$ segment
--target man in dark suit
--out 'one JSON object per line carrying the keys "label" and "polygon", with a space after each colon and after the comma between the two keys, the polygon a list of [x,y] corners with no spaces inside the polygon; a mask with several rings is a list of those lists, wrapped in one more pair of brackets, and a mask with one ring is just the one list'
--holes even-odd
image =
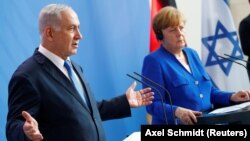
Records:
{"label": "man in dark suit", "polygon": [[102,125],[103,120],[115,119],[130,116],[131,114],[130,108],[144,106],[152,103],[153,95],[150,88],[143,89],[139,91],[133,91],[137,83],[133,83],[128,89],[125,94],[114,98],[108,101],[104,100],[100,102],[96,102],[93,95],[90,92],[89,87],[83,76],[81,67],[70,60],[69,56],[76,54],[79,42],[82,36],[79,30],[79,22],[78,17],[72,8],[66,5],[58,4],[51,4],[46,6],[41,10],[39,18],[39,27],[41,39],[41,43],[32,56],[21,64],[14,73],[9,83],[9,94],[8,103],[9,109],[7,118],[6,133],[8,141],[22,141],[29,140],[38,141],[42,140],[51,141],[105,141],[104,131]]}

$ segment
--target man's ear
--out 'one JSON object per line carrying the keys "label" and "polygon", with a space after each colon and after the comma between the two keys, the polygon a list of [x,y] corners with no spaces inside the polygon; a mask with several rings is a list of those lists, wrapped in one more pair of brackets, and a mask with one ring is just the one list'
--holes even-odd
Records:
{"label": "man's ear", "polygon": [[50,27],[46,27],[44,31],[45,33],[44,34],[47,39],[47,40],[52,41],[53,41],[54,35],[54,30]]}

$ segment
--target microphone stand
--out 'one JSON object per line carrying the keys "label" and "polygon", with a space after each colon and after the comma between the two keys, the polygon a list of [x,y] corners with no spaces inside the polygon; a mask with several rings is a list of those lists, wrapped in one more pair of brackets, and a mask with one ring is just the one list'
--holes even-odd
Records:
{"label": "microphone stand", "polygon": [[236,59],[247,63],[250,64],[250,62],[240,58],[226,54],[224,54],[224,55],[234,59]]}
{"label": "microphone stand", "polygon": [[126,75],[133,79],[143,84],[144,84],[149,87],[156,91],[159,95],[160,96],[162,109],[163,109],[164,117],[166,123],[168,126],[168,123],[166,111],[164,107],[164,104],[162,96],[159,90],[158,90],[145,82],[142,81],[128,74]]}
{"label": "microphone stand", "polygon": [[[240,63],[228,58],[218,55],[217,56],[219,57],[232,62],[240,65],[246,68],[247,70],[247,68],[244,64]],[[232,56],[229,57],[234,58]],[[241,60],[244,61],[246,60]],[[239,59],[239,58],[238,57],[238,59]]]}
{"label": "microphone stand", "polygon": [[173,108],[172,100],[169,92],[166,88],[161,85],[146,77],[136,72],[133,73],[147,80],[153,84],[160,87],[161,88],[167,93],[170,104],[171,109],[174,122],[175,125],[177,125],[177,120],[176,120]]}

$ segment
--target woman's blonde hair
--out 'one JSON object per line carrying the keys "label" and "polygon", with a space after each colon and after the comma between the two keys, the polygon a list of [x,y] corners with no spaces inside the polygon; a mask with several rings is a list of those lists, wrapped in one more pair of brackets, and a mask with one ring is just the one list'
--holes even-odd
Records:
{"label": "woman's blonde hair", "polygon": [[156,35],[158,34],[162,34],[161,31],[162,30],[169,27],[179,26],[181,23],[186,22],[186,20],[183,14],[179,10],[174,7],[170,6],[165,6],[167,7],[162,8],[155,16],[152,22],[152,26],[154,31]]}

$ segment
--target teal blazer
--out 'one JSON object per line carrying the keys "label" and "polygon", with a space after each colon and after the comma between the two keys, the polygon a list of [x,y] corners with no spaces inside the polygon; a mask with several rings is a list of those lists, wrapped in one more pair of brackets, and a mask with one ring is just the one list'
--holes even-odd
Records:
{"label": "teal blazer", "polygon": [[[227,92],[219,90],[216,86],[214,86],[211,79],[208,74],[205,70],[199,57],[196,51],[188,47],[186,47],[182,50],[187,58],[191,71],[191,73],[185,69],[183,65],[176,59],[174,55],[169,52],[162,46],[159,49],[151,53],[144,58],[142,73],[145,76],[149,78],[167,89],[171,98],[173,104],[171,109],[170,100],[165,90],[157,86],[156,86],[144,79],[143,80],[154,87],[155,97],[153,104],[146,107],[148,113],[152,114],[152,124],[166,124],[163,110],[165,110],[167,114],[168,123],[174,124],[173,114],[178,106],[198,111],[206,111],[212,109],[212,104],[229,105],[230,103],[230,97],[233,92]],[[162,96],[164,104],[162,109],[161,95]],[[143,87],[147,87],[145,84]],[[173,107],[173,111],[171,110]]]}

